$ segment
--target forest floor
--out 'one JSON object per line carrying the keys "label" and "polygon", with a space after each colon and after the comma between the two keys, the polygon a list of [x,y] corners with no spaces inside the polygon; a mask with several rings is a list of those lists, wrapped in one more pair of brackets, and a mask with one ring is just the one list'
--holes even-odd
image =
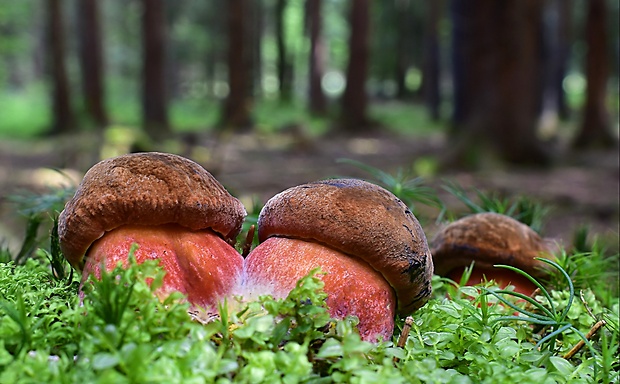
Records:
{"label": "forest floor", "polygon": [[[337,161],[343,158],[356,160],[390,173],[411,169],[413,164],[431,164],[445,152],[447,145],[442,136],[410,137],[388,134],[359,138],[336,138],[313,140],[298,134],[294,130],[275,135],[239,134],[229,135],[217,141],[209,137],[192,137],[192,146],[176,144],[174,151],[191,158],[204,166],[250,209],[253,200],[262,204],[270,197],[289,187],[311,181],[335,176],[364,178],[373,182],[371,175],[352,165]],[[619,154],[617,148],[612,150],[575,153],[564,150],[559,151],[553,166],[545,169],[509,168],[490,165],[479,171],[471,172],[451,170],[426,178],[426,184],[435,188],[439,196],[451,209],[465,211],[463,204],[440,187],[447,180],[458,183],[465,188],[475,188],[507,197],[526,196],[549,207],[543,232],[544,236],[569,244],[576,229],[584,225],[590,227],[590,233],[600,236],[614,251],[618,251],[619,217]],[[26,142],[3,140],[0,144],[0,245],[14,249],[19,246],[24,233],[24,219],[16,214],[16,207],[9,197],[29,191],[43,191],[68,180],[49,168],[60,169],[75,183],[79,182],[84,172],[101,157],[101,139],[86,135],[80,137]],[[431,238],[437,227],[433,220],[425,220],[426,236]]]}

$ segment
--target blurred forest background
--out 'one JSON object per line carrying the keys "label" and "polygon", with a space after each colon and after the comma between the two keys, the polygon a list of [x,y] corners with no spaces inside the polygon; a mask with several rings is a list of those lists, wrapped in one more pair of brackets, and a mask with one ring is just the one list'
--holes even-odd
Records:
{"label": "blurred forest background", "polygon": [[[343,157],[383,170],[427,177],[431,184],[448,174],[463,184],[510,194],[531,194],[573,211],[554,220],[563,227],[549,232],[560,236],[580,223],[593,221],[603,231],[618,233],[619,36],[618,29],[619,2],[615,0],[348,0],[235,0],[189,1],[141,0],[115,1],[77,0],[0,0],[0,163],[2,217],[6,217],[8,196],[21,188],[49,187],[50,173],[41,169],[52,166],[78,182],[84,171],[99,159],[133,151],[156,150],[184,154],[205,166],[237,196],[261,201],[294,184],[337,175],[368,177],[363,170],[337,160]],[[1,232],[16,232],[6,219]]]}

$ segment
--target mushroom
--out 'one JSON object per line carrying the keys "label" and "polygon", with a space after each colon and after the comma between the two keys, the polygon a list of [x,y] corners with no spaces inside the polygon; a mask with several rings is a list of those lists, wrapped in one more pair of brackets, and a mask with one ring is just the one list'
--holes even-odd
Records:
{"label": "mushroom", "polygon": [[66,259],[78,270],[83,270],[83,281],[90,274],[100,275],[100,267],[111,270],[121,261],[125,266],[132,243],[139,245],[134,255],[138,263],[151,259],[158,259],[166,272],[163,285],[157,292],[157,296],[164,297],[174,290],[186,294],[189,302],[202,307],[215,306],[219,298],[229,293],[240,280],[244,260],[231,244],[239,232],[246,213],[240,201],[230,195],[214,177],[197,163],[179,156],[165,153],[150,152],[130,154],[104,160],[94,165],[85,175],[72,199],[68,201],[59,218],[58,230],[61,249]]}
{"label": "mushroom", "polygon": [[409,314],[426,303],[431,293],[431,281],[433,266],[425,235],[419,223],[407,206],[391,193],[380,187],[364,181],[351,179],[334,179],[305,184],[287,189],[269,200],[259,214],[258,225],[259,244],[246,258],[244,268],[244,282],[245,296],[268,293],[277,298],[285,297],[299,279],[317,267],[321,267],[325,291],[328,295],[327,304],[331,316],[338,319],[351,315],[358,316],[360,336],[367,341],[388,340],[393,332],[395,314]]}
{"label": "mushroom", "polygon": [[470,266],[474,261],[474,267],[467,285],[475,285],[487,279],[493,279],[500,287],[504,288],[509,285],[514,286],[515,291],[529,295],[533,293],[536,287],[530,280],[515,272],[501,268],[495,268],[494,265],[500,264],[509,265],[520,269],[537,278],[545,276],[548,265],[536,259],[538,257],[550,257],[553,253],[554,247],[551,241],[542,238],[528,226],[506,215],[495,213],[480,213],[464,217],[448,225],[436,234],[431,243],[431,248],[436,274],[459,281],[465,268]]}

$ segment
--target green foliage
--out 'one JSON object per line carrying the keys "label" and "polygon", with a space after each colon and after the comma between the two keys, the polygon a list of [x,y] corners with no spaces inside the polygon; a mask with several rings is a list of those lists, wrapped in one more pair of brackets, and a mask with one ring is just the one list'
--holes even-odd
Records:
{"label": "green foliage", "polygon": [[[613,382],[618,379],[617,314],[603,306],[590,291],[583,296],[593,312],[601,311],[616,324],[589,341],[589,345],[568,361],[555,354],[569,349],[591,325],[592,320],[566,291],[547,291],[543,308],[553,307],[562,322],[570,322],[578,332],[566,333],[561,328],[540,330],[531,326],[520,316],[514,319],[513,311],[528,311],[537,316],[538,312],[526,309],[513,293],[496,290],[490,282],[480,287],[458,287],[444,279],[434,278],[435,297],[413,315],[413,325],[402,349],[389,341],[376,344],[362,341],[356,329],[357,319],[332,320],[327,312],[322,282],[316,269],[300,280],[287,298],[276,300],[266,296],[238,307],[221,305],[219,318],[206,324],[191,321],[187,305],[177,293],[160,302],[152,293],[161,283],[164,274],[153,261],[103,273],[100,280],[91,279],[85,284],[82,301],[78,295],[78,281],[67,283],[56,280],[42,260],[28,259],[23,266],[11,262],[0,265],[0,381],[89,382],[318,382],[423,383],[427,382],[484,383],[522,382],[526,383]],[[539,350],[531,340],[547,345],[554,336],[558,347]],[[446,288],[459,291],[451,298],[445,297]],[[399,319],[395,337],[400,334],[403,324]]]}
{"label": "green foliage", "polygon": [[0,92],[0,102],[3,112],[0,118],[0,136],[11,138],[29,138],[37,136],[43,133],[49,125],[51,115],[44,87],[36,85],[28,88],[19,92]]}
{"label": "green foliage", "polygon": [[[563,352],[566,359],[571,357],[570,347],[580,341],[586,346],[594,360],[591,368],[595,377],[599,378],[599,382],[612,382],[611,378],[619,379],[620,361],[612,362],[612,356],[617,353],[617,347],[611,347],[607,344],[609,339],[615,340],[618,336],[618,323],[619,319],[616,302],[615,312],[608,309],[603,309],[590,290],[585,294],[581,292],[583,308],[575,307],[575,292],[573,283],[567,272],[555,261],[540,258],[540,260],[554,267],[565,279],[567,289],[563,290],[548,291],[542,284],[525,272],[509,266],[499,266],[516,272],[526,277],[538,287],[542,296],[534,298],[515,292],[504,290],[486,292],[495,296],[503,303],[519,314],[498,317],[494,320],[499,322],[512,321],[522,321],[541,326],[541,330],[544,334],[536,333],[532,336],[538,340],[536,346],[540,349],[551,352]],[[599,344],[599,348],[595,348],[589,337],[580,330],[596,322],[607,328],[602,331],[603,335]],[[564,361],[551,355],[550,360],[553,365],[564,370],[573,368]],[[518,306],[501,295],[507,295],[515,297],[526,302],[530,307]],[[598,316],[593,315],[592,308],[599,314]]]}
{"label": "green foliage", "polygon": [[[495,296],[502,302],[521,314],[521,316],[505,316],[495,319],[499,321],[513,320],[518,321],[525,321],[530,323],[549,327],[551,331],[537,342],[536,346],[542,349],[546,349],[553,352],[556,348],[556,342],[559,336],[563,333],[570,330],[578,334],[583,340],[587,342],[585,336],[568,320],[567,316],[570,309],[574,302],[575,295],[574,286],[568,274],[555,262],[547,259],[539,258],[539,260],[551,265],[557,269],[563,276],[568,286],[568,295],[565,304],[562,309],[556,307],[550,292],[539,282],[529,274],[512,266],[502,265],[496,267],[505,268],[523,275],[537,286],[544,298],[544,304],[533,298],[523,294],[507,290],[491,291],[486,292]],[[501,294],[511,295],[523,300],[533,307],[533,310],[529,310],[514,304],[505,299]]]}
{"label": "green foliage", "polygon": [[[193,321],[187,310],[193,310],[178,292],[160,301],[154,294],[163,281],[164,273],[154,260],[137,265],[130,253],[128,269],[119,267],[84,282],[82,286],[60,253],[55,211],[57,200],[43,197],[21,207],[34,218],[51,217],[53,224],[47,249],[31,250],[41,242],[29,240],[20,263],[2,254],[0,261],[0,382],[142,382],[339,383],[363,382],[382,383],[560,383],[591,382],[616,383],[620,381],[619,346],[619,306],[617,290],[609,289],[609,282],[618,277],[613,265],[618,256],[607,257],[595,240],[592,245],[580,240],[581,246],[557,256],[556,261],[549,261],[553,274],[543,283],[521,271],[507,267],[535,282],[541,293],[531,298],[506,289],[498,289],[493,280],[474,287],[465,286],[473,266],[467,268],[458,283],[438,276],[433,277],[433,299],[412,315],[413,323],[402,348],[394,343],[405,329],[404,319],[399,319],[392,340],[374,344],[361,340],[356,327],[358,320],[354,316],[339,320],[329,318],[319,269],[300,279],[287,298],[277,300],[267,295],[249,303],[233,297],[219,307],[219,318],[207,323]],[[427,191],[420,180],[400,172],[393,176],[359,163],[350,162],[369,173],[407,203],[435,204],[436,200],[430,192],[426,200],[416,200]],[[243,231],[256,222],[261,205],[255,202]],[[581,341],[586,346],[567,358],[562,357]],[[492,202],[490,197],[488,206],[510,208],[513,203]],[[597,333],[588,334],[596,323],[603,324]]]}
{"label": "green foliage", "polygon": [[529,226],[535,231],[539,233],[543,230],[544,219],[548,212],[549,208],[525,196],[514,198],[503,197],[497,193],[486,193],[476,188],[472,188],[477,198],[478,202],[471,199],[468,191],[458,184],[454,182],[446,182],[443,188],[452,194],[468,208],[469,212],[473,214],[487,212],[493,212],[503,214],[511,217]]}
{"label": "green foliage", "polygon": [[[7,261],[13,259],[19,264],[24,262],[36,253],[40,256],[46,257],[52,262],[52,266],[60,275],[61,280],[65,275],[65,263],[59,249],[57,229],[57,215],[64,207],[65,202],[72,196],[75,190],[74,187],[61,187],[57,188],[53,188],[44,193],[40,193],[24,192],[18,195],[12,195],[7,199],[14,204],[15,204],[19,213],[27,217],[24,239],[16,256],[11,255],[8,249],[0,250],[0,261]],[[50,237],[50,251],[40,250],[36,251],[41,242],[39,235],[41,228],[51,220],[53,228]]]}
{"label": "green foliage", "polygon": [[[557,263],[561,266],[561,270],[566,272],[570,278],[576,290],[585,289],[590,289],[597,293],[598,298],[605,304],[610,305],[618,301],[618,294],[619,290],[618,283],[618,261],[620,256],[616,253],[615,255],[605,255],[601,248],[595,244],[588,253],[574,250],[572,252],[562,251],[555,255]],[[558,290],[561,286],[560,282],[563,278],[558,270],[552,272],[549,278],[550,284]]]}
{"label": "green foliage", "polygon": [[50,246],[49,251],[40,247],[37,251],[37,255],[45,257],[49,261],[53,277],[60,281],[72,281],[74,270],[69,265],[67,261],[62,254],[60,246],[58,231],[58,217],[53,217],[53,225],[50,236]]}
{"label": "green foliage", "polygon": [[39,215],[31,215],[28,217],[27,224],[24,239],[21,247],[17,255],[16,254],[15,260],[17,263],[21,263],[31,256],[35,250],[38,243],[37,235],[39,227],[42,221],[42,217]]}

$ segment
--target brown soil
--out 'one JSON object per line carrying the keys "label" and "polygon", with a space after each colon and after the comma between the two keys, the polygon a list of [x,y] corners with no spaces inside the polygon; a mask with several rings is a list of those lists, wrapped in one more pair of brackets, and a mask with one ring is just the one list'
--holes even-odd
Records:
{"label": "brown soil", "polygon": [[[182,154],[204,165],[236,196],[250,209],[253,199],[262,204],[270,197],[286,188],[309,181],[336,176],[358,177],[373,181],[369,174],[351,165],[338,162],[341,158],[354,159],[392,174],[399,169],[408,170],[419,159],[440,158],[447,146],[441,136],[420,138],[382,135],[362,138],[337,138],[311,140],[292,131],[276,135],[254,135],[244,134],[230,135],[216,142],[210,137],[193,138],[160,149]],[[439,195],[452,210],[464,210],[464,206],[440,187],[445,180],[455,181],[466,188],[474,187],[487,192],[496,192],[508,197],[525,195],[550,207],[543,235],[570,243],[575,230],[583,225],[589,226],[592,234],[600,235],[614,250],[618,249],[619,217],[619,157],[617,148],[612,150],[575,153],[560,150],[555,166],[545,169],[506,168],[492,164],[477,172],[447,171],[427,179],[427,184],[436,188]],[[24,231],[23,219],[16,215],[14,206],[7,197],[26,190],[44,191],[48,186],[68,181],[48,168],[60,168],[77,183],[85,171],[101,157],[100,147],[101,139],[90,136],[75,137],[35,142],[2,141],[0,147],[0,242],[13,249],[19,245]],[[425,230],[429,238],[437,228],[433,220],[424,220]],[[431,219],[437,212],[428,210]],[[191,141],[201,145],[187,145]]]}

